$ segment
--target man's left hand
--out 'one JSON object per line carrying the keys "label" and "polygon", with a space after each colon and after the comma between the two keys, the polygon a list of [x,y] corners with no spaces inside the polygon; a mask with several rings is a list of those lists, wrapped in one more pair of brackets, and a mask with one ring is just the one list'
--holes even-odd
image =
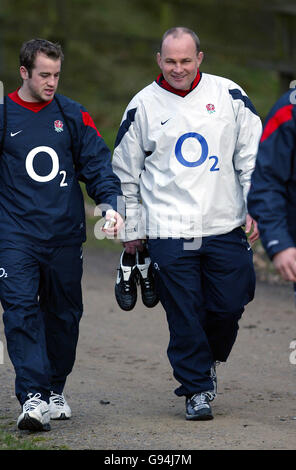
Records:
{"label": "man's left hand", "polygon": [[123,219],[119,213],[113,210],[109,209],[110,210],[107,210],[105,218],[106,222],[102,229],[106,234],[110,236],[114,236],[119,233],[122,227],[124,222]]}
{"label": "man's left hand", "polygon": [[246,234],[251,234],[247,236],[249,241],[252,245],[256,240],[258,240],[260,235],[257,223],[249,214],[247,214],[246,219],[245,230]]}

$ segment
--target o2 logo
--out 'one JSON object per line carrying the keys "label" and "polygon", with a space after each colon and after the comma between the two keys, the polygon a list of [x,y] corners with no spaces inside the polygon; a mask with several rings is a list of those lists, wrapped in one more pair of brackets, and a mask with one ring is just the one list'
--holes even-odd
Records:
{"label": "o2 logo", "polygon": [[7,278],[8,274],[7,276],[7,273],[4,268],[1,267],[0,270],[0,278],[4,277],[2,278]]}
{"label": "o2 logo", "polygon": [[[190,132],[180,136],[176,144],[175,149],[175,154],[178,161],[183,165],[187,167],[196,167],[202,165],[206,160],[208,156],[208,145],[206,139],[200,134],[194,132]],[[197,140],[201,147],[201,154],[198,160],[194,161],[189,161],[184,158],[182,151],[182,146],[185,141],[190,138],[193,138]],[[213,159],[213,164],[210,169],[210,171],[219,171],[218,162],[218,156],[209,156],[209,160]]]}
{"label": "o2 logo", "polygon": [[[68,186],[68,182],[65,182],[66,176],[66,171],[64,170],[59,171],[59,159],[57,153],[50,147],[44,146],[40,146],[31,150],[28,154],[26,158],[25,164],[26,170],[28,174],[33,180],[41,183],[48,182],[54,179],[58,173],[62,176],[61,177],[60,187]],[[47,153],[50,157],[52,161],[52,168],[49,174],[44,176],[39,175],[35,172],[33,162],[36,155],[41,152]]]}

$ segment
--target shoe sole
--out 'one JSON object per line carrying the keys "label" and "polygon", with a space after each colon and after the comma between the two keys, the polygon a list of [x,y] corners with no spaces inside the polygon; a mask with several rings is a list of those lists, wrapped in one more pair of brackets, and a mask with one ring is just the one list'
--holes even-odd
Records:
{"label": "shoe sole", "polygon": [[148,308],[152,308],[156,306],[159,302],[159,299],[156,300],[151,302],[148,301],[142,297],[142,301],[144,305]]}
{"label": "shoe sole", "polygon": [[60,415],[56,417],[52,417],[51,415],[50,419],[53,420],[66,420],[70,419],[71,416],[66,416],[66,414],[65,413],[61,413]]}
{"label": "shoe sole", "polygon": [[207,409],[204,413],[200,412],[200,414],[196,415],[191,415],[186,413],[186,420],[201,421],[211,420],[214,418],[212,414]]}
{"label": "shoe sole", "polygon": [[38,419],[33,418],[27,414],[26,413],[24,417],[18,424],[18,428],[21,430],[40,431],[44,431],[46,432],[51,430],[50,424],[46,423],[44,424],[37,420]]}

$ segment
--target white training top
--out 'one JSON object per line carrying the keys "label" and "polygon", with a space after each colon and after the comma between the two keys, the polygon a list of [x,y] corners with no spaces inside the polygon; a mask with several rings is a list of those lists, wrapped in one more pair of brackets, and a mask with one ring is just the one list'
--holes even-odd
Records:
{"label": "white training top", "polygon": [[184,97],[171,92],[154,82],[143,89],[133,98],[125,111],[117,137],[113,158],[113,169],[120,179],[126,203],[126,224],[122,239],[127,240],[149,237],[198,237],[227,233],[245,223],[246,209],[246,199],[255,162],[258,145],[262,130],[261,122],[251,102],[243,90],[236,84],[228,79],[203,73],[197,86]]}

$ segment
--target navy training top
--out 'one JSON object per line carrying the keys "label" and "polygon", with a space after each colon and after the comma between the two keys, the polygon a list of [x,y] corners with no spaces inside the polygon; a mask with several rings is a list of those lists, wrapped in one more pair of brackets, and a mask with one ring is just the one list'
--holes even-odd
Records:
{"label": "navy training top", "polygon": [[17,91],[6,96],[6,127],[4,121],[4,106],[0,105],[0,142],[3,137],[3,131],[6,129],[2,152],[0,159],[0,242],[15,241],[22,243],[34,243],[52,246],[81,244],[86,238],[84,201],[79,181],[86,183],[87,192],[97,205],[102,205],[103,212],[109,208],[117,209],[118,199],[121,195],[120,181],[113,172],[111,164],[111,154],[103,139],[99,133],[91,117],[83,106],[62,95],[57,95],[51,102],[31,103],[20,100]]}

